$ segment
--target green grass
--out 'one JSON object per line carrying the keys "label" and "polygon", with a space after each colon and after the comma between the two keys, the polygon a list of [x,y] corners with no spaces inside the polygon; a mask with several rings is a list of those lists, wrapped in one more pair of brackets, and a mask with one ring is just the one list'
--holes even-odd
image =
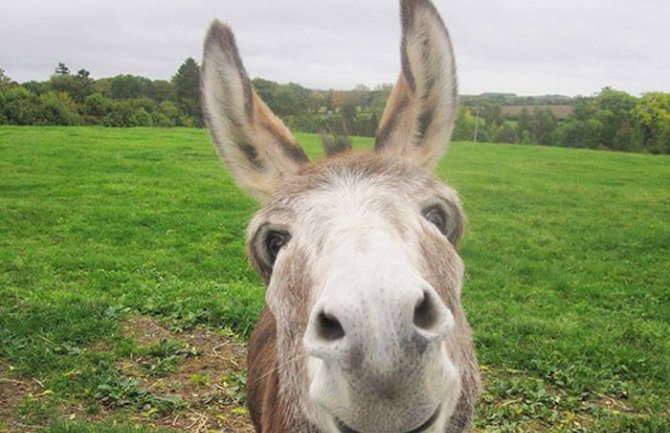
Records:
{"label": "green grass", "polygon": [[[114,129],[67,127],[0,127],[0,378],[19,380],[38,379],[49,392],[47,398],[26,397],[12,414],[22,425],[47,427],[46,432],[98,432],[96,424],[63,422],[65,406],[79,406],[92,416],[100,416],[100,399],[111,394],[128,401],[123,410],[135,411],[148,401],[176,411],[179,404],[136,388],[114,363],[146,351],[118,331],[130,313],[156,316],[178,330],[200,325],[229,328],[248,336],[263,304],[263,287],[244,257],[244,229],[257,204],[242,194],[221,167],[204,130],[180,129]],[[488,431],[553,431],[662,432],[670,420],[670,158],[531,146],[454,143],[439,167],[439,176],[459,190],[470,222],[460,248],[467,267],[463,301],[475,332],[477,348],[488,384],[478,411],[477,429]],[[170,370],[174,358],[155,347],[156,374]],[[297,134],[311,156],[320,155],[319,140],[315,135]],[[110,433],[134,430],[124,423],[105,427]],[[355,148],[371,146],[370,139],[354,139]]]}

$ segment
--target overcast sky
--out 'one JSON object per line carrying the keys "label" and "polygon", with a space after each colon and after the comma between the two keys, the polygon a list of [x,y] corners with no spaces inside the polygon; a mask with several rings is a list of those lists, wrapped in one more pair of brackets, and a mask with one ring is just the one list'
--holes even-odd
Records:
{"label": "overcast sky", "polygon": [[[15,81],[46,80],[59,61],[65,62],[73,72],[85,67],[96,78],[128,73],[156,79],[169,79],[188,56],[200,61],[202,40],[209,23],[215,16],[229,23],[235,32],[243,59],[250,75],[284,83],[292,81],[311,88],[349,89],[360,83],[373,87],[378,83],[395,82],[399,69],[399,25],[397,1],[391,0],[46,0],[0,0],[0,67]],[[670,0],[435,0],[436,5],[446,22],[455,45],[461,93],[510,92],[525,95],[547,94],[590,95],[609,85],[636,95],[651,90],[670,92]]]}

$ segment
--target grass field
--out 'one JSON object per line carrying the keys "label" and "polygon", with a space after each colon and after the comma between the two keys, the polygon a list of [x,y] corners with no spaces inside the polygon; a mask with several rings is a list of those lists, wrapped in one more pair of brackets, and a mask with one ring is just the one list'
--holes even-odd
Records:
{"label": "grass field", "polygon": [[[0,432],[44,431],[49,433],[191,431],[249,431],[244,408],[244,342],[263,304],[263,286],[244,259],[244,228],[257,205],[238,190],[217,160],[204,129],[111,129],[68,127],[0,127]],[[474,330],[486,386],[477,413],[476,430],[490,432],[670,432],[670,158],[531,146],[454,143],[439,168],[439,176],[459,190],[470,222],[460,249],[467,267],[463,301]],[[297,135],[312,157],[320,154],[318,136]],[[371,146],[371,140],[356,139],[355,147]]]}

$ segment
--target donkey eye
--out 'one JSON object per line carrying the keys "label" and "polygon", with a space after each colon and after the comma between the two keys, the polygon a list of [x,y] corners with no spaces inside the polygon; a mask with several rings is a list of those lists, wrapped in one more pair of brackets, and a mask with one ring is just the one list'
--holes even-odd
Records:
{"label": "donkey eye", "polygon": [[262,275],[268,277],[272,274],[272,270],[277,257],[282,248],[287,245],[291,237],[288,231],[283,227],[268,223],[260,227],[260,228],[253,237],[250,244],[250,251],[252,260]]}
{"label": "donkey eye", "polygon": [[264,244],[267,257],[269,263],[273,265],[280,250],[289,242],[290,236],[286,231],[273,230],[269,230],[265,238]]}
{"label": "donkey eye", "polygon": [[433,205],[423,210],[423,215],[425,219],[434,225],[439,229],[442,234],[447,235],[447,216],[445,210],[441,206],[437,205]]}

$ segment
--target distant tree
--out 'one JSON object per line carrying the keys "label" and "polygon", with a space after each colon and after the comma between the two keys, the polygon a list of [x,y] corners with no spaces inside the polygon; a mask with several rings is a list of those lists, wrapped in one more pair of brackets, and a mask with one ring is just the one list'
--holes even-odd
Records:
{"label": "distant tree", "polygon": [[118,101],[113,101],[111,109],[104,119],[104,125],[114,127],[126,127],[130,126],[130,120],[134,112],[134,110],[131,104],[128,100],[120,100]]}
{"label": "distant tree", "polygon": [[66,64],[60,61],[55,69],[55,74],[58,75],[64,76],[66,75],[70,75],[70,71]]}
{"label": "distant tree", "polygon": [[642,141],[640,132],[635,126],[635,120],[633,111],[636,105],[636,99],[626,93],[609,88],[605,88],[595,96],[587,98],[577,98],[574,103],[574,110],[557,128],[553,136],[555,144],[562,146],[600,148],[629,151],[639,149]]}
{"label": "distant tree", "polygon": [[144,77],[126,74],[113,77],[110,81],[110,90],[112,99],[127,99],[138,98],[142,96],[150,96],[152,89],[152,81]]}
{"label": "distant tree", "polygon": [[531,134],[533,142],[538,144],[547,145],[552,144],[552,135],[557,126],[557,120],[551,111],[547,108],[541,109],[535,108],[533,111],[531,129]]}
{"label": "distant tree", "polygon": [[340,109],[344,104],[346,100],[346,96],[344,92],[340,91],[332,91],[331,96],[331,110],[334,111],[339,111]]}
{"label": "distant tree", "polygon": [[39,117],[39,101],[38,96],[21,86],[15,86],[2,92],[2,104],[0,104],[0,117],[2,117],[4,123],[18,125],[31,125],[36,123]]}
{"label": "distant tree", "polygon": [[143,108],[139,108],[134,110],[129,119],[128,126],[133,127],[149,127],[153,126],[153,121],[152,117],[147,110]]}
{"label": "distant tree", "polygon": [[557,127],[552,136],[552,142],[558,146],[567,147],[592,148],[597,148],[601,143],[599,138],[602,134],[603,126],[601,122],[597,119],[593,118],[582,120],[575,118],[569,118]]}
{"label": "distant tree", "polygon": [[276,93],[278,87],[278,83],[260,78],[256,78],[252,80],[252,84],[254,88],[257,93],[261,98],[272,110],[276,112],[276,107],[274,97],[275,91]]}
{"label": "distant tree", "polygon": [[643,95],[637,102],[632,114],[642,142],[642,150],[653,153],[661,153],[670,154],[670,94],[657,92],[650,92]]}
{"label": "distant tree", "polygon": [[47,125],[73,125],[78,123],[78,115],[73,111],[74,103],[69,94],[63,92],[59,93],[53,92],[49,92],[39,96],[39,104],[37,114],[36,124]]}
{"label": "distant tree", "polygon": [[493,141],[499,143],[519,143],[519,138],[516,129],[511,122],[504,122],[501,126],[497,128],[494,136]]}
{"label": "distant tree", "polygon": [[158,102],[169,101],[174,101],[176,98],[176,93],[174,85],[170,81],[164,80],[153,80],[151,84],[151,88],[150,97]]}
{"label": "distant tree", "polygon": [[90,72],[85,69],[80,69],[77,73],[77,77],[80,79],[87,80],[90,78]]}
{"label": "distant tree", "polygon": [[12,84],[12,82],[11,78],[7,75],[6,74],[4,69],[0,68],[0,90],[7,88]]}
{"label": "distant tree", "polygon": [[356,107],[351,102],[347,102],[340,108],[340,114],[348,130],[357,133],[356,122],[357,117],[358,113]]}
{"label": "distant tree", "polygon": [[93,93],[93,81],[84,74],[70,75],[53,74],[48,83],[49,90],[58,93],[67,93],[72,99],[78,103],[83,103],[87,96]]}
{"label": "distant tree", "polygon": [[487,101],[480,105],[480,117],[484,119],[488,125],[492,128],[496,127],[503,124],[505,120],[502,111],[502,105],[498,102],[491,102]]}
{"label": "distant tree", "polygon": [[347,98],[347,103],[357,107],[365,108],[369,106],[371,101],[371,93],[369,88],[363,84],[358,84],[355,88],[348,93]]}
{"label": "distant tree", "polygon": [[[522,143],[526,144],[530,144],[531,140],[532,121],[532,117],[527,109],[524,105],[519,115],[517,127],[517,132],[520,138]],[[528,141],[524,141],[524,137],[528,139]]]}
{"label": "distant tree", "polygon": [[188,57],[179,68],[177,72],[172,78],[172,82],[175,87],[176,97],[177,104],[180,110],[192,118],[196,126],[200,126],[204,125],[200,100],[200,69],[194,58]]}
{"label": "distant tree", "polygon": [[112,98],[112,91],[111,86],[112,78],[102,78],[94,81],[93,88],[93,93],[99,93],[103,96],[107,98]]}
{"label": "distant tree", "polygon": [[36,95],[39,95],[47,92],[50,90],[49,86],[49,82],[40,82],[32,80],[27,82],[22,83],[21,86],[28,90]]}
{"label": "distant tree", "polygon": [[310,91],[296,83],[290,83],[286,85],[279,85],[274,94],[274,103],[277,115],[281,116],[298,115],[305,114],[309,106]]}
{"label": "distant tree", "polygon": [[154,124],[157,126],[175,126],[179,124],[180,114],[178,108],[174,102],[166,100],[160,103],[157,113],[152,113],[152,115],[155,114]]}
{"label": "distant tree", "polygon": [[150,98],[146,96],[142,96],[140,97],[131,99],[130,101],[132,105],[135,110],[142,108],[147,112],[150,113],[158,110],[159,105],[155,100]]}
{"label": "distant tree", "polygon": [[370,115],[367,120],[367,126],[364,134],[360,134],[365,136],[374,137],[376,133],[379,124],[380,118],[381,117],[377,114],[378,113],[373,111]]}
{"label": "distant tree", "polygon": [[82,111],[84,115],[93,118],[91,123],[99,124],[109,112],[111,110],[112,102],[110,99],[106,98],[100,93],[95,93],[86,97]]}
{"label": "distant tree", "polygon": [[318,113],[324,105],[325,97],[323,92],[314,90],[309,93],[309,108],[310,112],[314,113]]}
{"label": "distant tree", "polygon": [[615,90],[608,87],[604,89],[592,100],[594,117],[601,122],[602,126],[601,134],[599,138],[600,144],[610,149],[619,150],[630,150],[636,146],[632,125],[633,124],[632,111],[636,104],[636,99],[632,96],[624,92]]}
{"label": "distant tree", "polygon": [[393,88],[393,84],[382,84],[375,87],[375,89],[371,92],[371,96],[370,109],[379,117],[381,117]]}
{"label": "distant tree", "polygon": [[475,120],[469,108],[464,105],[458,105],[457,114],[454,129],[452,135],[452,140],[457,141],[472,141],[474,134],[474,130]]}

